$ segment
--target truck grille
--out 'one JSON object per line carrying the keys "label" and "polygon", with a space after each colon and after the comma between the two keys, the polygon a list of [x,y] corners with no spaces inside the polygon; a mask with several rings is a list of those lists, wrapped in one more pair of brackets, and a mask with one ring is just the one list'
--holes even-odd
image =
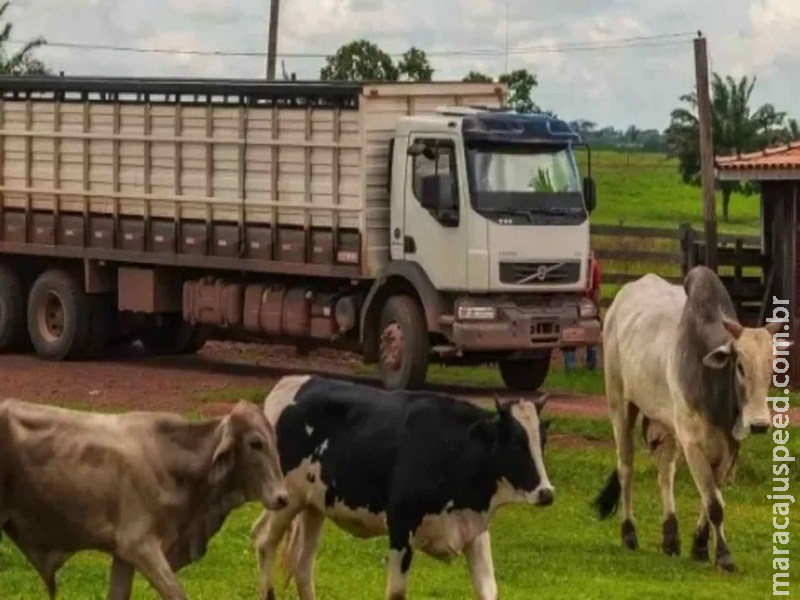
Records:
{"label": "truck grille", "polygon": [[563,284],[576,283],[580,277],[580,261],[549,261],[545,262],[499,262],[499,277],[501,282],[506,284],[533,285],[542,283],[553,284]]}

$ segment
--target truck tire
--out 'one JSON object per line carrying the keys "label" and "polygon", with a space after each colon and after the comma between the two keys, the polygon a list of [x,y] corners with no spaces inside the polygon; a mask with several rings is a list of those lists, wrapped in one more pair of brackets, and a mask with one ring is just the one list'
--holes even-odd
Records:
{"label": "truck tire", "polygon": [[386,390],[410,390],[422,388],[425,384],[430,350],[426,321],[421,308],[416,300],[409,296],[400,295],[389,297],[381,312],[379,337],[380,341],[379,362],[380,374]]}
{"label": "truck tire", "polygon": [[147,352],[158,355],[182,355],[196,353],[206,342],[202,326],[193,325],[183,320],[181,313],[166,313],[160,316],[160,323],[152,320],[147,323],[139,335],[139,339]]}
{"label": "truck tire", "polygon": [[28,332],[32,343],[38,355],[43,359],[56,361],[79,356],[84,352],[91,328],[91,310],[90,299],[85,293],[80,283],[66,271],[56,269],[45,271],[34,282],[28,297],[27,318]]}
{"label": "truck tire", "polygon": [[549,371],[551,359],[549,351],[547,354],[529,359],[500,361],[499,368],[501,376],[505,384],[510,390],[526,392],[533,392],[538,390],[545,381]]}
{"label": "truck tire", "polygon": [[7,267],[0,265],[0,352],[7,352],[17,350],[23,343],[26,335],[25,324],[25,295],[23,286],[18,276]]}

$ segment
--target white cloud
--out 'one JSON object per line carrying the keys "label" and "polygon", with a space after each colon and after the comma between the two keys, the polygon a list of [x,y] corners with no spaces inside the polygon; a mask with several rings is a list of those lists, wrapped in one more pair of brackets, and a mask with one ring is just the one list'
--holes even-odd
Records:
{"label": "white cloud", "polygon": [[[283,0],[278,50],[285,53],[329,54],[342,44],[363,36],[390,53],[400,53],[412,45],[428,50],[438,78],[457,79],[472,69],[498,76],[506,66],[504,51],[508,31],[508,69],[527,67],[538,75],[537,103],[568,118],[585,117],[603,124],[664,127],[680,95],[693,88],[694,78],[691,41],[686,37],[681,45],[666,46],[663,41],[635,47],[561,51],[565,44],[605,44],[623,38],[701,29],[708,37],[713,69],[723,74],[759,74],[755,102],[772,101],[778,108],[800,116],[795,83],[790,76],[800,65],[800,0],[726,0],[723,12],[717,0],[673,0],[669,3],[654,3],[650,0],[504,0],[411,0],[401,3],[387,0]],[[15,40],[44,35],[48,40],[189,50],[263,52],[266,48],[269,2],[265,0],[73,0],[11,0]],[[180,54],[173,55],[71,50],[51,46],[40,53],[52,68],[68,73],[216,77],[259,77],[264,74],[264,57],[215,57]],[[286,68],[302,78],[316,78],[323,63],[322,57],[285,57]],[[460,55],[442,53],[460,49],[470,52]]]}
{"label": "white cloud", "polygon": [[800,3],[796,0],[758,0],[751,5],[749,11],[750,22],[753,30],[752,59],[754,66],[767,66],[780,57],[796,54],[800,51]]}

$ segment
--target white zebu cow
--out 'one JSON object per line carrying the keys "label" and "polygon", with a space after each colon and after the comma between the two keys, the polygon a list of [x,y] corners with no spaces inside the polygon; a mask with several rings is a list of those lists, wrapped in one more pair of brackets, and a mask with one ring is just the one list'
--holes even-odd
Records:
{"label": "white zebu cow", "polygon": [[716,563],[727,571],[736,569],[724,536],[722,487],[742,442],[749,433],[763,433],[769,430],[771,414],[766,399],[772,372],[773,336],[783,324],[774,322],[763,328],[747,328],[739,324],[728,292],[714,272],[702,266],[689,271],[682,286],[672,284],[651,273],[622,287],[605,316],[603,337],[605,384],[616,443],[617,467],[594,503],[602,519],[614,513],[621,496],[623,519],[621,530],[623,545],[634,550],[638,544],[632,509],[633,432],[638,412],[642,412],[644,438],[656,460],[663,507],[663,551],[670,556],[681,553],[673,487],[676,462],[682,450],[701,497],[701,513],[694,536],[692,554],[696,560],[708,560],[709,521],[713,525],[717,542]]}

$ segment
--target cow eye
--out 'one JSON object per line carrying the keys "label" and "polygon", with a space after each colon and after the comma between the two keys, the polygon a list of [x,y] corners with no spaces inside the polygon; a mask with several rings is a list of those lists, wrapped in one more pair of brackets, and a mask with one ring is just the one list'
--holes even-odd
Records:
{"label": "cow eye", "polygon": [[256,439],[249,441],[249,445],[252,450],[257,451],[263,451],[264,449],[264,445],[262,441],[257,439]]}

